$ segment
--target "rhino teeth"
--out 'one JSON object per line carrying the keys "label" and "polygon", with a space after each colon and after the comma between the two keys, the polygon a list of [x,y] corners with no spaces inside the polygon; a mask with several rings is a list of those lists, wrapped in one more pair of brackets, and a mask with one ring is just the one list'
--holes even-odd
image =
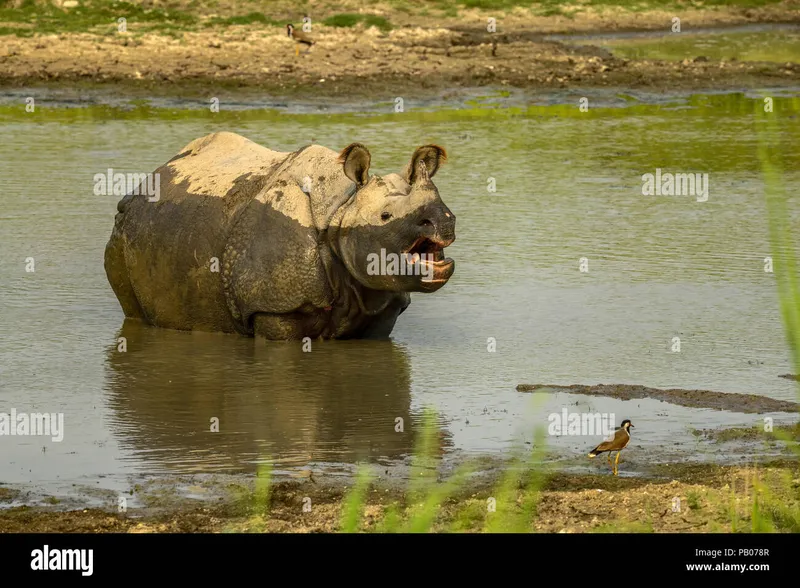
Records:
{"label": "rhino teeth", "polygon": [[422,237],[417,240],[408,251],[409,256],[410,255],[418,254],[427,256],[435,261],[440,261],[444,259],[444,253],[442,247],[437,243],[428,238]]}

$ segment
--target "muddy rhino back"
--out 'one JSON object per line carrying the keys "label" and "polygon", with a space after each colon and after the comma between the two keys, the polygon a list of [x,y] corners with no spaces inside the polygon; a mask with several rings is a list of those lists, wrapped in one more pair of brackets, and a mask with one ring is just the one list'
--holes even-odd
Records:
{"label": "muddy rhino back", "polygon": [[222,281],[223,257],[228,233],[238,212],[264,188],[272,173],[290,154],[272,151],[234,133],[220,132],[192,141],[168,162],[155,171],[156,193],[126,195],[119,203],[112,236],[106,248],[105,263],[107,275],[127,317],[140,318],[153,325],[171,329],[234,332],[236,328],[227,306]]}

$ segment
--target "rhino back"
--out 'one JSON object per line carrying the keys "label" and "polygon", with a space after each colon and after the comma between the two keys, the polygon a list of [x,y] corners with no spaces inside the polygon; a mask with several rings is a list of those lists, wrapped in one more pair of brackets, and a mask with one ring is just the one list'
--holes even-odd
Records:
{"label": "rhino back", "polygon": [[237,213],[263,189],[271,173],[288,154],[271,151],[233,133],[215,133],[191,142],[176,156],[156,171],[160,192],[155,202],[144,195],[127,195],[119,205],[121,230],[129,279],[143,313],[150,323],[163,327],[232,332],[234,326],[228,313],[221,280],[222,262],[227,234]]}
{"label": "rhino back", "polygon": [[355,186],[345,175],[341,164],[338,160],[339,154],[327,147],[316,145],[309,145],[291,154],[275,170],[276,181],[284,181],[291,185],[296,186],[305,192],[311,211],[311,215],[317,229],[325,229],[325,220],[353,193]]}

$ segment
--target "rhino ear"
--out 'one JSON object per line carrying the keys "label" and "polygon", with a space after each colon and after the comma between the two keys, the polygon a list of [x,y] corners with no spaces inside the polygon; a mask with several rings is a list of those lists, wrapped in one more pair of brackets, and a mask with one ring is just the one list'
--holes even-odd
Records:
{"label": "rhino ear", "polygon": [[413,184],[419,179],[424,179],[419,177],[420,164],[424,164],[424,167],[427,172],[427,177],[432,178],[436,173],[441,165],[446,161],[447,157],[445,149],[437,145],[430,144],[417,148],[405,170],[404,177],[409,184]]}
{"label": "rhino ear", "polygon": [[359,143],[352,143],[341,152],[338,161],[343,164],[344,173],[348,178],[360,187],[367,183],[369,177],[368,173],[370,165],[371,156],[367,148],[363,145]]}

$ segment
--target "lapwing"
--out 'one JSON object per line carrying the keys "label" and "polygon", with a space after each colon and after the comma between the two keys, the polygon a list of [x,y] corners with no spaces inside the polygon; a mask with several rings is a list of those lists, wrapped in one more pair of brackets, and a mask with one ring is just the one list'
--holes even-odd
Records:
{"label": "lapwing", "polygon": [[[627,419],[621,422],[620,428],[616,430],[614,437],[609,441],[605,441],[599,445],[588,454],[591,459],[602,453],[608,452],[608,463],[612,466],[614,476],[618,475],[618,471],[617,467],[619,460],[620,451],[626,447],[629,442],[631,437],[629,429],[633,427],[631,421]],[[615,461],[612,465],[611,459],[611,455],[615,450],[617,453]]]}
{"label": "lapwing", "polygon": [[296,56],[299,55],[299,48],[300,44],[304,44],[308,46],[306,53],[310,51],[310,48],[315,42],[308,37],[303,31],[299,31],[291,24],[287,24],[287,35],[291,38],[297,43],[296,48]]}

